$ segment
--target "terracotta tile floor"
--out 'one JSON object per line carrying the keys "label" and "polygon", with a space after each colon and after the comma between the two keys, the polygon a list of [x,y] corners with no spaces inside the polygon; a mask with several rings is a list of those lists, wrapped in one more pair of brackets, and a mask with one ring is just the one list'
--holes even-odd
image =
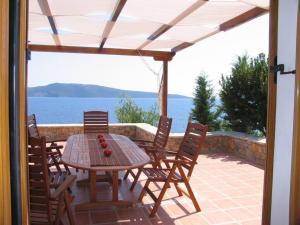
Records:
{"label": "terracotta tile floor", "polygon": [[[97,225],[112,224],[125,225],[148,225],[152,224],[173,225],[171,224],[186,225],[239,224],[239,225],[254,224],[260,225],[261,221],[262,193],[263,187],[263,178],[264,170],[238,157],[222,153],[214,154],[200,155],[191,180],[190,182],[202,210],[201,212],[196,213],[190,199],[184,196],[178,197],[175,188],[172,186],[167,192],[155,218],[148,218],[148,211],[153,202],[150,197],[146,196],[144,198],[143,204],[136,202],[141,189],[145,181],[145,177],[141,177],[139,184],[135,188],[134,192],[130,192],[129,189],[132,179],[124,180],[120,185],[119,198],[133,201],[137,203],[131,208],[105,208],[86,211],[75,212],[76,225],[92,224]],[[72,188],[75,198],[73,205],[88,200],[89,193],[88,186],[74,184]],[[110,185],[107,183],[97,183],[97,189],[98,191],[97,196],[99,200],[103,199],[110,200]],[[151,188],[155,193],[159,193],[159,185],[152,185]],[[78,180],[87,176],[87,173],[78,172]],[[123,173],[121,173],[119,178],[123,177]]]}

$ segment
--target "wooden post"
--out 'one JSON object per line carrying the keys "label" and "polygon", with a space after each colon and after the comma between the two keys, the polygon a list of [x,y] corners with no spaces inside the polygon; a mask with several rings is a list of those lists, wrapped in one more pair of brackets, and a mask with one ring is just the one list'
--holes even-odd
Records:
{"label": "wooden post", "polygon": [[163,61],[163,75],[162,80],[163,78],[162,91],[162,97],[161,102],[162,100],[161,107],[161,115],[166,116],[167,116],[167,111],[168,105],[167,107],[168,101],[168,61]]}
{"label": "wooden post", "polygon": [[9,63],[8,61],[9,57],[9,1],[7,0],[1,1],[0,2],[0,13],[1,17],[0,24],[0,52],[1,56],[0,61],[0,100],[1,104],[0,109],[0,149],[0,224],[11,224],[11,208],[10,175],[9,138],[9,77],[8,67]]}
{"label": "wooden post", "polygon": [[291,183],[290,206],[290,224],[295,225],[300,223],[300,198],[299,200],[300,192],[299,194],[300,186],[300,141],[299,137],[300,133],[300,95],[299,97],[300,89],[300,20],[299,22],[300,16],[300,3],[298,6],[298,16],[297,33],[296,64],[295,87],[295,93],[294,116],[294,124],[293,145],[292,166]]}
{"label": "wooden post", "polygon": [[[264,179],[263,202],[262,213],[262,224],[270,224],[271,216],[272,187],[273,177],[273,168],[274,154],[275,132],[276,108],[276,95],[277,89],[276,85],[274,81],[274,76],[270,70],[268,78],[268,101],[267,124],[267,150],[265,170]],[[271,0],[270,3],[269,29],[269,60],[270,58],[269,67],[274,66],[274,59],[277,55],[278,19],[278,0]]]}

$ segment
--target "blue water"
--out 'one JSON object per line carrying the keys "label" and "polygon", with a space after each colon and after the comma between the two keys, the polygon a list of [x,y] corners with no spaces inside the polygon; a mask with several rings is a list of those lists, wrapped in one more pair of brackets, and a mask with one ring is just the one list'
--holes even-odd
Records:
{"label": "blue water", "polygon": [[[41,124],[59,124],[78,123],[82,123],[83,119],[83,111],[96,110],[109,111],[109,123],[118,123],[115,113],[115,110],[119,105],[120,98],[78,98],[58,97],[60,98],[52,97],[28,97],[28,113],[30,114],[35,113],[37,117],[37,122]],[[184,132],[185,130],[190,112],[193,105],[191,98],[172,98],[168,100],[168,116],[173,118],[172,127],[172,132]],[[147,111],[153,104],[157,103],[157,98],[134,98],[135,103]]]}

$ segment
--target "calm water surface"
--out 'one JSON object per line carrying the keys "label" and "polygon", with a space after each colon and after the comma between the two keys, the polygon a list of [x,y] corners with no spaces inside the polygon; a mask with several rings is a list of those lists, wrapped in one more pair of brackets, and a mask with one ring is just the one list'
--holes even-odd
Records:
{"label": "calm water surface", "polygon": [[[118,123],[115,113],[115,110],[119,105],[120,98],[88,98],[48,97],[28,97],[28,113],[30,114],[35,113],[39,124],[53,124],[58,123],[62,124],[75,123],[82,123],[83,119],[83,111],[96,110],[109,111],[109,119],[110,123]],[[172,132],[184,132],[193,103],[191,98],[173,98],[168,100],[168,115],[173,118],[172,127]],[[135,103],[145,110],[149,109],[153,104],[157,103],[157,98],[134,98]]]}

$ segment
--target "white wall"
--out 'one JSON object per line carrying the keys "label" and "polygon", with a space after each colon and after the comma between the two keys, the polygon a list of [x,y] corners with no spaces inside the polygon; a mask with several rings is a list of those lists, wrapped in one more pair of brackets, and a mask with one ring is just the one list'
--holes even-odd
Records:
{"label": "white wall", "polygon": [[[271,221],[271,225],[289,225],[289,208],[290,186],[291,162],[292,147],[293,127],[294,97],[294,75],[278,75],[277,92],[276,123],[275,140],[274,168],[273,173],[273,187],[272,198]],[[298,0],[279,0],[278,45],[278,64],[284,64],[286,71],[295,69],[296,41],[296,37]]]}

